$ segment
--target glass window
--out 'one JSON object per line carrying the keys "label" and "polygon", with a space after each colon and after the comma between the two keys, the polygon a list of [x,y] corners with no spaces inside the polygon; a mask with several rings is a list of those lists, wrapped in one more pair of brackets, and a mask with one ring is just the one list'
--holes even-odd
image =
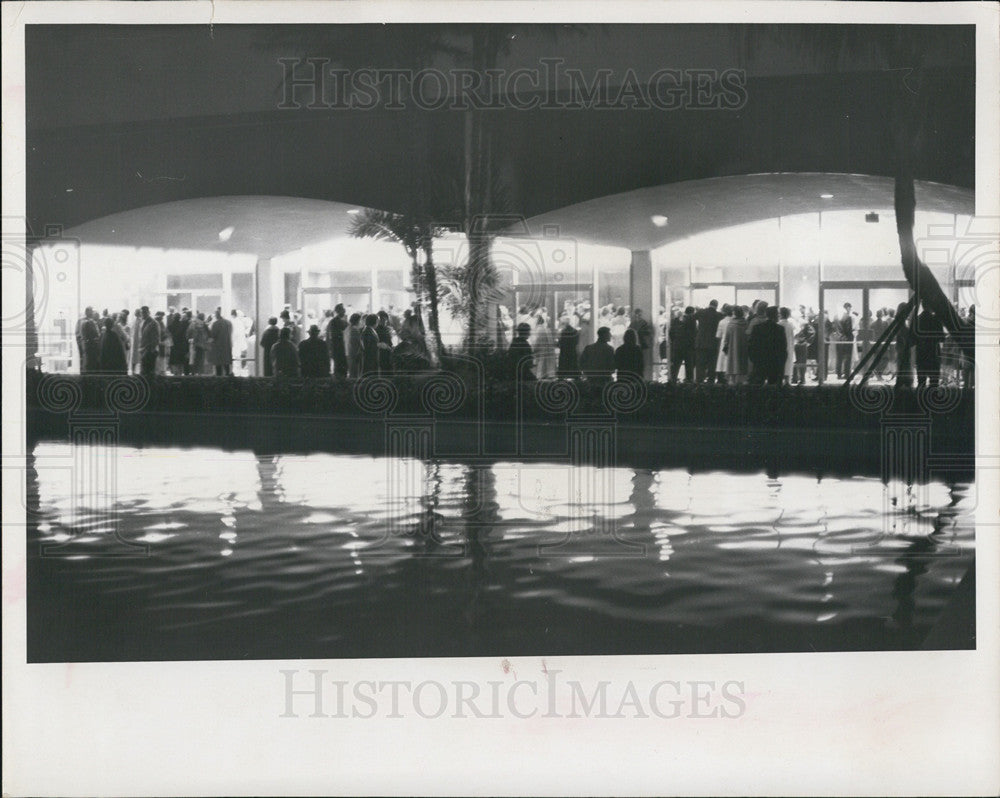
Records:
{"label": "glass window", "polygon": [[171,275],[167,275],[167,289],[217,289],[221,290],[223,283],[222,274],[193,274]]}

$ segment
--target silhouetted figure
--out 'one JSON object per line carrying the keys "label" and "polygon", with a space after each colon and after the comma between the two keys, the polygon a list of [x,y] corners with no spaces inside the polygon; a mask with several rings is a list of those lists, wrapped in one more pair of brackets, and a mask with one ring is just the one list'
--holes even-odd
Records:
{"label": "silhouetted figure", "polygon": [[375,314],[369,314],[365,319],[365,325],[361,332],[361,372],[362,376],[379,374],[379,338],[375,329],[378,319]]}
{"label": "silhouetted figure", "polygon": [[189,357],[190,362],[189,373],[196,375],[204,375],[206,359],[209,344],[208,327],[203,312],[197,312],[188,327]]}
{"label": "silhouetted figure", "polygon": [[618,379],[632,377],[643,378],[644,374],[643,352],[638,343],[638,337],[635,329],[627,329],[624,334],[623,344],[615,350],[615,363]]}
{"label": "silhouetted figure", "polygon": [[928,384],[932,387],[937,387],[940,381],[942,340],[944,336],[944,329],[942,324],[934,313],[925,306],[916,319],[913,334],[918,387]]}
{"label": "silhouetted figure", "polygon": [[292,341],[292,330],[286,325],[280,329],[278,342],[271,347],[270,354],[273,375],[277,378],[293,378],[299,376],[300,368],[298,353],[296,346]]}
{"label": "silhouetted figure", "polygon": [[697,322],[695,318],[695,309],[689,305],[683,315],[672,320],[668,334],[671,350],[670,381],[676,383],[681,365],[685,367],[685,382],[693,383],[695,379],[694,359],[695,345],[697,334]]}
{"label": "silhouetted figure", "polygon": [[843,307],[844,311],[835,324],[834,330],[839,334],[839,341],[834,344],[836,352],[836,371],[838,378],[845,379],[850,375],[852,358],[855,336],[854,322],[851,312],[852,307],[851,303],[844,303]]}
{"label": "silhouetted figure", "polygon": [[580,367],[585,377],[590,381],[600,384],[609,382],[615,367],[614,351],[609,342],[611,338],[610,327],[600,327],[597,332],[597,342],[585,347],[580,357]]}
{"label": "silhouetted figure", "polygon": [[384,310],[380,310],[377,315],[378,321],[376,325],[375,330],[379,340],[378,353],[380,374],[390,374],[393,370],[393,348],[392,329],[390,325],[389,314]]}
{"label": "silhouetted figure", "polygon": [[140,309],[141,319],[140,348],[140,371],[141,375],[149,378],[155,376],[156,370],[156,364],[160,343],[160,332],[158,324],[150,315],[148,306],[144,306]]}
{"label": "silhouetted figure", "polygon": [[231,375],[233,354],[232,349],[232,323],[223,317],[221,307],[216,307],[215,318],[209,330],[210,343],[208,355],[208,361],[214,367],[216,376]]}
{"label": "silhouetted figure", "polygon": [[283,309],[279,315],[280,317],[282,328],[289,328],[290,332],[290,339],[292,343],[297,345],[300,336],[298,327],[292,320],[290,311],[287,309]]}
{"label": "silhouetted figure", "polygon": [[167,330],[171,340],[171,347],[168,362],[171,373],[175,375],[180,375],[188,372],[189,346],[187,336],[187,330],[189,323],[189,318],[185,318],[182,314],[175,314],[167,321]]}
{"label": "silhouetted figure", "polygon": [[734,384],[742,384],[746,383],[749,366],[747,347],[747,325],[744,308],[736,305],[733,310],[733,317],[727,326],[723,349],[726,355],[726,372],[729,383]]}
{"label": "silhouetted figure", "polygon": [[560,378],[570,379],[580,377],[580,371],[578,354],[579,334],[578,330],[566,319],[563,327],[560,332],[557,345],[558,351],[558,360],[556,376]]}
{"label": "silhouetted figure", "polygon": [[298,344],[298,356],[302,376],[306,378],[317,378],[330,377],[330,358],[327,343],[319,337],[321,329],[315,324],[310,326],[307,338]]}
{"label": "silhouetted figure", "polygon": [[125,347],[119,334],[115,329],[115,320],[112,316],[103,320],[105,328],[100,340],[100,371],[107,373],[126,374],[128,369]]}
{"label": "silhouetted figure", "polygon": [[343,378],[348,376],[349,370],[345,339],[345,332],[350,325],[346,317],[346,311],[343,304],[339,303],[334,307],[334,314],[327,326],[327,340],[333,364],[334,375]]}
{"label": "silhouetted figure", "polygon": [[642,370],[640,377],[646,379],[651,378],[652,368],[653,342],[654,330],[650,322],[643,317],[641,309],[636,308],[633,312],[633,318],[629,328],[636,333],[636,342],[640,349],[642,356]]}
{"label": "silhouetted figure", "polygon": [[277,326],[279,320],[275,317],[270,317],[268,321],[268,326],[262,334],[259,345],[263,351],[263,376],[268,377],[273,376],[273,370],[270,355],[272,347],[277,343],[280,337],[280,332]]}
{"label": "silhouetted figure", "polygon": [[713,299],[707,308],[701,310],[696,313],[697,329],[695,343],[695,369],[697,382],[715,382],[715,367],[718,357],[718,340],[716,336],[718,326],[724,315],[718,311],[718,301]]}
{"label": "silhouetted figure", "polygon": [[531,334],[531,324],[523,322],[515,327],[515,336],[508,349],[507,356],[507,372],[509,379],[515,379],[521,381],[530,381],[536,379],[533,369],[533,351],[528,339]]}
{"label": "silhouetted figure", "polygon": [[785,332],[778,323],[778,309],[772,305],[765,309],[765,320],[755,326],[748,336],[747,352],[752,365],[750,381],[756,384],[766,383],[780,385],[783,379],[785,362],[787,357]]}
{"label": "silhouetted figure", "polygon": [[98,316],[91,308],[87,308],[81,326],[81,333],[83,354],[81,368],[81,372],[96,372],[100,369],[101,351],[101,331],[98,325]]}
{"label": "silhouetted figure", "polygon": [[348,363],[348,376],[353,379],[360,377],[362,372],[362,341],[361,336],[362,316],[358,313],[353,313],[350,318],[348,327],[345,331],[345,346]]}

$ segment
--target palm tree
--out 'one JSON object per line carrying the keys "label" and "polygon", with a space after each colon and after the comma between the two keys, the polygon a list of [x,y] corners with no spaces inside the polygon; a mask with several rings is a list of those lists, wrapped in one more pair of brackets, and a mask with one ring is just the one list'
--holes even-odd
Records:
{"label": "palm tree", "polygon": [[[445,232],[444,228],[434,222],[430,215],[413,213],[396,213],[372,209],[365,209],[352,220],[350,232],[353,237],[397,242],[401,244],[410,258],[415,290],[419,296],[425,292],[430,303],[429,325],[434,341],[435,350],[439,358],[443,352],[438,307],[438,290],[435,265],[433,259],[433,240]],[[420,264],[419,257],[422,253],[425,262]]]}

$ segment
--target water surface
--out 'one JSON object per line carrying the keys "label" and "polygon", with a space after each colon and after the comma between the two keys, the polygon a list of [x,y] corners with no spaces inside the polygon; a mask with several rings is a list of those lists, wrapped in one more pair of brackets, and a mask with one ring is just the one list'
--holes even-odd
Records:
{"label": "water surface", "polygon": [[975,557],[969,484],[883,485],[878,479],[573,466],[535,463],[469,464],[327,454],[262,455],[247,451],[38,443],[29,459],[28,604],[29,661],[47,661],[729,652],[894,649],[918,647]]}

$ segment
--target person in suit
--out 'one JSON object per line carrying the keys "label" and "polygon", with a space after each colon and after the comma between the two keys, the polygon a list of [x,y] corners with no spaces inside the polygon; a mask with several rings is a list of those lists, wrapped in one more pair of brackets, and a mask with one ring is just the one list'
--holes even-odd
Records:
{"label": "person in suit", "polygon": [[563,326],[560,332],[557,345],[558,351],[558,359],[556,377],[567,379],[576,378],[580,376],[578,352],[579,332],[570,322],[569,317],[563,317]]}
{"label": "person in suit", "polygon": [[768,306],[765,310],[765,320],[755,326],[748,336],[747,352],[752,365],[750,381],[756,384],[764,383],[778,385],[782,383],[787,352],[787,342],[785,332],[778,323],[778,307]]}
{"label": "person in suit", "polygon": [[126,374],[128,369],[125,347],[120,336],[115,328],[115,317],[109,317],[104,320],[105,328],[100,340],[100,355],[99,370],[104,373],[121,374]]}
{"label": "person in suit", "polygon": [[85,311],[80,328],[80,336],[82,343],[82,372],[95,372],[100,369],[101,347],[101,329],[98,324],[98,316],[89,306]]}
{"label": "person in suit", "polygon": [[535,379],[533,368],[533,351],[528,339],[532,330],[530,322],[520,322],[515,329],[515,336],[507,351],[507,372],[510,379],[521,381],[530,381]]}
{"label": "person in suit", "polygon": [[278,341],[280,337],[280,333],[277,326],[278,322],[277,317],[270,317],[268,321],[268,326],[261,336],[260,345],[263,351],[263,376],[268,377],[273,376],[273,368],[270,356],[271,349]]}
{"label": "person in suit", "polygon": [[715,367],[718,357],[718,340],[716,335],[719,324],[724,315],[718,311],[718,301],[713,299],[707,307],[696,312],[697,331],[695,341],[695,370],[697,382],[715,382]]}
{"label": "person in suit", "polygon": [[141,323],[140,346],[140,373],[145,377],[153,377],[156,373],[156,365],[160,344],[160,329],[155,320],[151,317],[148,306],[144,306],[140,309]]}
{"label": "person in suit", "polygon": [[580,367],[587,380],[600,384],[609,382],[616,367],[614,351],[610,344],[611,336],[611,331],[609,327],[603,326],[597,330],[597,342],[585,347],[580,357]]}
{"label": "person in suit", "polygon": [[187,334],[189,349],[189,373],[198,376],[204,375],[207,352],[209,347],[209,335],[204,313],[199,311],[193,317],[188,327]]}
{"label": "person in suit", "polygon": [[342,378],[347,378],[349,371],[348,361],[344,334],[349,325],[346,315],[346,311],[343,303],[339,303],[335,306],[333,316],[327,326],[326,335],[331,357],[333,361],[333,371],[335,376]]}
{"label": "person in suit", "polygon": [[216,376],[231,375],[232,371],[232,323],[223,317],[221,307],[217,307],[215,313],[215,317],[209,330],[210,344],[208,354],[208,363],[214,367]]}
{"label": "person in suit", "polygon": [[320,338],[320,328],[314,324],[308,329],[308,337],[298,344],[298,357],[302,376],[308,378],[321,378],[330,376],[330,361],[329,350],[326,342]]}
{"label": "person in suit", "polygon": [[629,329],[625,331],[622,345],[615,350],[615,364],[618,381],[630,376],[640,379],[644,378],[644,366],[643,351],[638,342],[638,336],[635,329]]}
{"label": "person in suit", "polygon": [[393,368],[393,344],[392,329],[389,322],[389,314],[384,310],[380,310],[377,315],[378,321],[375,327],[375,331],[378,336],[379,342],[379,369],[381,374],[388,374],[392,372]]}
{"label": "person in suit", "polygon": [[682,315],[676,317],[671,323],[668,335],[670,340],[671,348],[670,381],[676,383],[681,365],[685,367],[685,382],[693,383],[695,379],[694,360],[695,343],[697,334],[697,322],[695,316],[695,309],[689,305]]}
{"label": "person in suit", "polygon": [[348,326],[345,331],[345,347],[349,370],[349,377],[353,379],[361,376],[362,368],[362,341],[361,337],[362,315],[354,312],[350,317]]}
{"label": "person in suit", "polygon": [[365,317],[363,328],[360,332],[361,353],[361,376],[379,374],[379,339],[375,328],[379,318],[374,314],[370,314]]}
{"label": "person in suit", "polygon": [[629,328],[636,333],[636,341],[642,356],[643,367],[640,376],[645,379],[650,379],[652,372],[653,350],[653,336],[654,332],[652,324],[644,318],[641,309],[636,308],[633,312],[633,317]]}
{"label": "person in suit", "polygon": [[836,371],[838,378],[845,379],[850,375],[852,355],[854,344],[855,334],[854,323],[851,311],[852,307],[851,303],[844,303],[842,313],[834,326],[839,335],[839,342],[835,343],[836,351]]}
{"label": "person in suit", "polygon": [[277,378],[294,378],[299,376],[300,368],[297,346],[292,342],[292,330],[288,325],[280,329],[278,341],[271,347],[270,356],[273,375]]}

